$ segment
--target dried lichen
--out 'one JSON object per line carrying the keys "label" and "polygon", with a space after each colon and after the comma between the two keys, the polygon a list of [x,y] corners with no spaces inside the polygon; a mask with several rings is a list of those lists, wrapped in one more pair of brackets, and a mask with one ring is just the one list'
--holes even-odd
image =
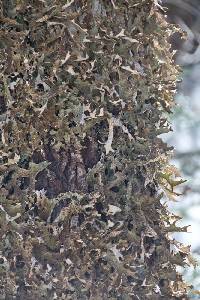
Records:
{"label": "dried lichen", "polygon": [[152,0],[109,1],[103,0],[58,1],[54,0],[18,1],[1,0],[0,61],[0,102],[1,140],[0,147],[1,159],[0,172],[1,176],[0,221],[1,230],[0,249],[1,299],[156,299],[187,299],[186,286],[176,271],[176,265],[186,265],[188,252],[179,247],[176,253],[171,251],[168,232],[181,230],[176,225],[176,221],[162,204],[160,190],[168,154],[171,149],[157,136],[170,130],[165,116],[172,106],[177,71],[173,64],[167,41],[174,27],[166,23],[156,2]]}

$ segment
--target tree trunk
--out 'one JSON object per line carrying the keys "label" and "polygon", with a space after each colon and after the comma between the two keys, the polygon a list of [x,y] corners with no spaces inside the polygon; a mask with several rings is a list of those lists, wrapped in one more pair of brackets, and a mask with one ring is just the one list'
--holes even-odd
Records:
{"label": "tree trunk", "polygon": [[184,230],[176,226],[176,217],[172,217],[160,201],[162,196],[161,187],[173,195],[173,186],[167,187],[171,180],[165,180],[172,168],[166,171],[167,157],[171,149],[157,136],[170,130],[165,114],[170,111],[177,72],[172,63],[172,56],[166,41],[174,29],[166,22],[154,0],[89,0],[54,0],[13,1],[1,0],[0,60],[1,76],[0,114],[1,126],[1,175],[0,224],[1,228],[0,253],[1,299],[120,299],[156,300],[187,299],[185,286],[180,275],[176,271],[176,266],[185,264],[187,254],[179,249],[175,252],[171,252],[168,232]]}

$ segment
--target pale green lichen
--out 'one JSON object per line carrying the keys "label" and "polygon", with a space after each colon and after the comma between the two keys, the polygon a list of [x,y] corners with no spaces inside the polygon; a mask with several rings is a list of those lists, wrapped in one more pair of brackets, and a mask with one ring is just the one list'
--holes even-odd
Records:
{"label": "pale green lichen", "polygon": [[1,299],[158,299],[187,299],[187,287],[176,270],[176,265],[188,264],[188,254],[179,248],[175,254],[170,251],[168,232],[187,230],[179,227],[160,200],[162,196],[161,189],[166,190],[173,181],[163,182],[168,156],[171,150],[157,135],[171,130],[165,116],[172,109],[177,70],[174,66],[167,39],[174,30],[173,26],[167,24],[156,2],[152,0],[109,1],[103,0],[83,1],[24,1],[12,2],[2,0],[1,29],[3,44],[0,49],[1,67],[0,95],[1,133],[0,151],[1,155],[0,175],[1,179],[0,218],[1,231],[0,252]]}

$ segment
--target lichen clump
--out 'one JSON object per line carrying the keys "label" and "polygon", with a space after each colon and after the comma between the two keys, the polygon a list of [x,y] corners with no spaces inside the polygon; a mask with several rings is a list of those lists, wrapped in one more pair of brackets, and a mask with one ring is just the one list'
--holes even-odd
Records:
{"label": "lichen clump", "polygon": [[0,169],[1,183],[0,206],[0,299],[96,299],[136,299],[140,300],[173,299],[187,299],[185,285],[176,271],[176,265],[184,265],[188,254],[179,249],[176,253],[171,251],[168,231],[177,230],[175,222],[160,201],[162,195],[160,174],[164,174],[168,155],[171,149],[158,136],[170,130],[165,116],[171,109],[177,71],[173,64],[167,40],[174,28],[166,22],[156,1],[150,0],[90,0],[55,0],[15,1],[1,0],[0,59],[0,131],[1,137],[0,148],[1,160]]}

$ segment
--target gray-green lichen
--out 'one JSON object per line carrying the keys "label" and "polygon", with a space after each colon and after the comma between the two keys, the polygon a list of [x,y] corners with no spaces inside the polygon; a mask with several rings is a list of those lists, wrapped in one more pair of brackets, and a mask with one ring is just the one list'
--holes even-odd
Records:
{"label": "gray-green lichen", "polygon": [[[158,136],[171,130],[165,116],[171,109],[177,71],[173,64],[167,40],[175,28],[166,23],[156,2],[152,0],[71,0],[35,0],[1,1],[0,30],[0,102],[1,140],[0,144],[1,162],[0,168],[1,182],[0,207],[0,299],[113,299],[126,300],[187,299],[187,287],[176,270],[176,265],[186,265],[188,252],[183,250],[179,244],[169,240],[168,232],[183,230],[176,226],[177,217],[169,214],[165,206],[161,204],[161,188],[170,195],[174,195],[173,169],[166,170],[167,158],[171,149]],[[170,244],[177,248],[176,252],[170,251]]]}

